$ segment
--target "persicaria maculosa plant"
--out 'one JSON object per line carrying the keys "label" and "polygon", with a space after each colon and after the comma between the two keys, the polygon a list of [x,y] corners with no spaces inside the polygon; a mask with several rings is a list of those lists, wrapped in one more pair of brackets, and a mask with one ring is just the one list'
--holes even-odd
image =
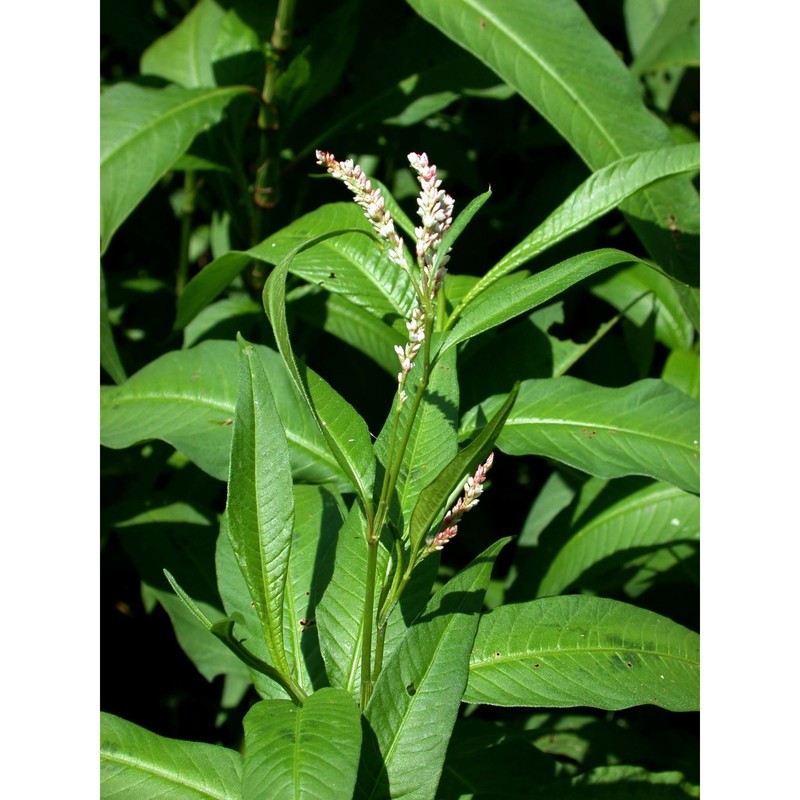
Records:
{"label": "persicaria maculosa plant", "polygon": [[107,798],[461,800],[697,795],[699,680],[699,251],[698,2],[582,3],[578,0],[407,0],[377,14],[363,0],[323,3],[194,0],[190,3],[104,3],[101,66],[101,361],[103,690],[101,694],[101,795]]}

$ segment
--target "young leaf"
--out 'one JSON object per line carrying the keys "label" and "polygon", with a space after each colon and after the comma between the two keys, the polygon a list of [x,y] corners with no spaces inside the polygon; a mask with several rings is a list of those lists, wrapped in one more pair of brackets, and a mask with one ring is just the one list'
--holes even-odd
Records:
{"label": "young leaf", "polygon": [[[445,4],[433,0],[407,0],[417,13],[492,69],[537,110],[563,136],[593,171],[627,156],[673,145],[670,129],[644,106],[640,87],[608,41],[601,36],[575,0],[505,0],[488,4],[485,0],[451,0]],[[676,177],[644,189],[626,201],[621,208],[654,259],[671,274],[683,280],[696,281],[698,268],[695,242],[699,227],[699,197],[688,177]],[[677,219],[680,229],[677,235],[670,228],[670,218]]]}
{"label": "young leaf", "polygon": [[442,342],[439,353],[443,353],[460,342],[470,339],[538,306],[589,276],[620,263],[633,262],[643,262],[635,256],[615,249],[602,249],[578,255],[521,280],[494,285],[482,294],[479,299],[469,305]]}
{"label": "young leaf", "polygon": [[420,492],[418,500],[411,516],[410,537],[412,552],[416,551],[423,538],[447,510],[444,506],[450,496],[469,475],[473,474],[478,465],[485,460],[501,432],[519,391],[519,384],[516,384],[501,406],[480,433],[449,462],[433,481]]}
{"label": "young leaf", "polygon": [[467,702],[506,706],[553,707],[592,706],[610,711],[648,703],[674,711],[690,711],[699,709],[699,635],[655,613],[610,599],[580,595],[546,598],[497,608],[482,617],[471,656],[469,683],[463,699]]}
{"label": "young leaf", "polygon": [[[642,487],[620,488],[621,497],[604,502],[599,513],[585,513],[577,521],[568,539],[550,563],[537,591],[538,596],[558,595],[578,580],[583,572],[600,564],[604,571],[620,573],[622,565],[633,558],[674,543],[697,540],[699,536],[699,497],[662,483],[652,483]],[[590,510],[599,503],[595,502]]]}
{"label": "young leaf", "polygon": [[412,800],[434,799],[448,744],[466,683],[470,650],[495,558],[509,539],[505,538],[493,544],[437,592],[379,676],[373,694],[364,714],[375,737],[374,741],[366,745],[358,775],[357,797],[376,798],[387,796],[390,786],[392,796]]}
{"label": "young leaf", "polygon": [[156,734],[111,714],[101,712],[101,797],[169,797],[178,800],[241,800],[242,757],[238,752],[215,745],[171,739]]}
{"label": "young leaf", "polygon": [[247,87],[188,89],[172,86],[161,89],[148,88],[122,83],[107,89],[101,96],[101,253],[105,251],[115,231],[157,182],[188,149],[197,134],[220,120],[225,109],[233,98],[254,91]]}
{"label": "young leaf", "polygon": [[[619,388],[600,387],[572,377],[561,378],[522,381],[519,397],[497,441],[498,449],[513,455],[544,455],[599,477],[612,478],[627,475],[643,475],[671,483],[688,492],[699,494],[699,403],[659,380],[647,379]],[[469,411],[462,417],[461,436],[465,438],[481,428],[480,419],[489,418],[503,399],[497,395]]]}
{"label": "young leaf", "polygon": [[[221,480],[228,479],[233,416],[236,401],[238,345],[231,341],[204,341],[192,349],[169,352],[150,363],[118,387],[103,387],[101,394],[101,444],[116,450],[153,439],[164,440],[182,452],[208,474]],[[325,443],[316,423],[298,394],[279,354],[263,346],[255,346],[269,376],[274,399],[287,434],[293,476],[298,482],[331,483],[342,489],[350,486]]]}
{"label": "young leaf", "polygon": [[323,688],[313,694],[300,706],[284,700],[263,700],[251,707],[244,719],[244,757],[241,796],[242,800],[262,800],[266,798],[302,798],[310,800],[328,800],[332,798],[351,798],[355,784],[362,738],[359,708],[344,690]]}
{"label": "young leaf", "polygon": [[264,287],[263,296],[265,309],[270,320],[278,347],[297,390],[304,399],[315,418],[335,459],[350,480],[369,514],[372,506],[372,489],[375,473],[375,464],[369,432],[365,421],[328,383],[305,365],[296,361],[291,345],[286,318],[286,281],[289,265],[297,254],[326,239],[336,236],[337,232],[322,235],[299,245],[283,259],[270,275]]}
{"label": "young leaf", "polygon": [[238,562],[259,616],[272,662],[284,675],[290,675],[284,645],[283,618],[285,588],[294,519],[294,507],[287,441],[261,361],[253,347],[240,339],[241,350],[238,391],[232,438],[231,465],[226,512],[228,532]]}
{"label": "young leaf", "polygon": [[699,144],[688,144],[668,147],[623,158],[596,171],[522,241],[488,271],[463,301],[465,307],[499,278],[517,268],[615,208],[623,201],[641,189],[668,176],[699,171]]}

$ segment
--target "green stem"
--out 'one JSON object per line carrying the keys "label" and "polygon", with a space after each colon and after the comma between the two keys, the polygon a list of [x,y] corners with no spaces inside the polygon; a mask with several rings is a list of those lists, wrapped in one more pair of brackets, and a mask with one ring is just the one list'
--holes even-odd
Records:
{"label": "green stem", "polygon": [[362,633],[361,676],[360,704],[363,711],[369,701],[372,690],[371,652],[375,597],[377,562],[379,543],[377,539],[373,541],[371,536],[368,545],[368,554],[366,574],[364,613]]}
{"label": "green stem", "polygon": [[176,295],[180,296],[188,280],[189,250],[190,246],[192,219],[195,207],[195,199],[196,189],[194,172],[186,169],[184,180],[184,187],[181,222],[181,234],[178,267],[176,278]]}
{"label": "green stem", "polygon": [[234,622],[228,619],[211,625],[210,632],[223,642],[243,663],[261,673],[268,676],[284,688],[296,704],[302,705],[307,696],[306,692],[289,676],[282,673],[274,667],[255,656],[240,643],[233,635]]}

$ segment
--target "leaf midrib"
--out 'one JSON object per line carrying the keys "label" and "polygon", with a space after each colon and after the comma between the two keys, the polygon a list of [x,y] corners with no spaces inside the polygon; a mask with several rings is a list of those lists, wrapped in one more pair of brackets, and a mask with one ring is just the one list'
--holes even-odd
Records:
{"label": "leaf midrib", "polygon": [[176,784],[188,787],[216,800],[230,800],[231,795],[215,793],[206,786],[189,781],[181,773],[170,772],[163,768],[159,768],[147,762],[143,762],[131,757],[127,757],[123,754],[119,753],[112,754],[101,750],[101,756],[105,761],[122,765],[128,767],[132,767],[142,772],[171,781]]}

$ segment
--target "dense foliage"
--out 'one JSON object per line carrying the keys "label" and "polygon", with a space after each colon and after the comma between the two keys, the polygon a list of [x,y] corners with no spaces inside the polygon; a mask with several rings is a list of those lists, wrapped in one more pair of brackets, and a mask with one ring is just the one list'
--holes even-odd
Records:
{"label": "dense foliage", "polygon": [[101,73],[102,794],[108,797],[682,798],[698,796],[699,622],[699,3],[691,0],[410,0],[390,3],[254,0],[102,2]]}

